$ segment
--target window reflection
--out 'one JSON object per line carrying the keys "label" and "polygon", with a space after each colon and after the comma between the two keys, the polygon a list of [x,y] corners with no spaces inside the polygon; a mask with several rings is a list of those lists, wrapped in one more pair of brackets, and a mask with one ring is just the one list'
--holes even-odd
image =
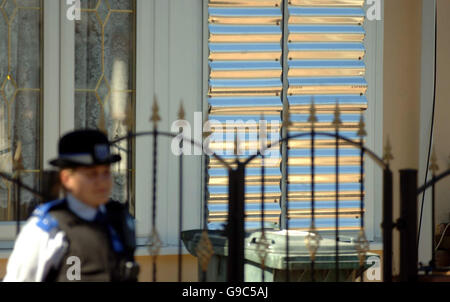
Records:
{"label": "window reflection", "polygon": [[[24,183],[31,187],[38,187],[40,167],[41,105],[42,30],[41,25],[41,0],[5,0],[0,5],[0,141],[0,170],[11,175],[17,172],[17,167],[13,163],[14,154],[21,144],[22,171],[21,176]],[[0,179],[0,221],[10,221],[15,219],[17,188],[4,179]],[[25,219],[31,210],[38,202],[35,197],[25,190],[21,190],[21,219]]]}
{"label": "window reflection", "polygon": [[[85,128],[98,128],[106,132],[111,140],[124,136],[134,128],[133,118],[127,119],[128,112],[134,118],[135,80],[134,82],[135,66],[135,0],[83,0],[81,4],[81,21],[76,21],[75,28],[75,125],[76,129]],[[133,180],[132,166],[132,158],[127,157],[127,141],[122,141],[115,151],[120,153],[123,161],[113,166],[113,171],[115,186],[112,197],[117,200],[122,201],[130,200],[130,211],[134,214],[133,187],[133,181],[127,185],[127,172]]]}

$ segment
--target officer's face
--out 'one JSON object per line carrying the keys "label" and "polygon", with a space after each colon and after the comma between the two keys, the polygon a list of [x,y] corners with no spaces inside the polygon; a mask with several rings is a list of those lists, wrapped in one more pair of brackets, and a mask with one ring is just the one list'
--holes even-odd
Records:
{"label": "officer's face", "polygon": [[86,167],[78,167],[74,169],[61,170],[61,181],[65,188],[77,199],[93,207],[97,207],[107,202],[109,199],[112,188],[112,178],[109,165],[98,165],[100,166]]}

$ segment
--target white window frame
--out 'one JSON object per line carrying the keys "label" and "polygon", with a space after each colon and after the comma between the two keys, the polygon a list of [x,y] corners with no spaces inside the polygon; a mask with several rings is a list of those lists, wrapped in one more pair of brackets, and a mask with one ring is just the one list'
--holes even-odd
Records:
{"label": "white window frame", "polygon": [[[430,101],[433,95],[434,86],[435,43],[435,25],[436,19],[435,12],[437,3],[436,0],[433,0],[422,3],[422,31],[421,72],[420,127],[419,168],[418,173],[418,186],[422,185],[428,168],[426,159],[429,155],[428,150],[430,141],[431,123],[431,119],[433,107],[433,102]],[[418,215],[420,215],[423,197],[424,199],[421,229],[418,254],[419,263],[429,263],[432,257],[432,223],[431,218],[432,214],[432,201],[429,189],[424,198],[423,193],[418,195]],[[428,172],[426,182],[431,181],[432,175]]]}
{"label": "white window frame", "polygon": [[[202,112],[203,88],[203,53],[202,0],[179,1],[169,0],[137,0],[137,58],[136,109],[136,132],[153,130],[153,125],[149,122],[154,96],[157,96],[161,119],[157,130],[170,132],[172,122],[176,120],[181,98],[186,114],[186,118],[192,126],[192,131],[196,126],[201,128],[203,125],[194,125],[194,112]],[[157,206],[156,225],[163,246],[159,254],[177,254],[179,236],[178,229],[178,158],[171,153],[170,148],[171,138],[161,138],[158,142]],[[151,217],[152,187],[152,142],[149,136],[136,140],[136,188],[136,212],[138,244],[147,244],[152,227]],[[184,156],[183,230],[201,228],[202,182],[202,165],[201,156]],[[139,249],[137,255],[148,255],[147,249]],[[188,253],[183,246],[183,254]],[[195,139],[201,142],[201,137]]]}
{"label": "white window frame", "polygon": [[[365,39],[366,55],[365,59],[366,67],[366,79],[369,87],[366,94],[368,101],[368,108],[365,114],[366,128],[368,134],[365,146],[371,150],[380,157],[382,157],[384,141],[383,140],[383,56],[384,34],[384,0],[381,0],[381,20],[365,20],[366,40]],[[373,250],[381,250],[382,232],[381,228],[383,191],[382,180],[382,168],[377,165],[373,160],[366,156],[365,161],[365,204],[366,208],[365,217],[365,227],[367,239],[371,242],[370,248]]]}
{"label": "white window frame", "polygon": [[[46,169],[50,168],[47,161],[57,156],[57,144],[60,134],[65,132],[73,128],[74,122],[73,114],[68,114],[67,110],[61,110],[72,104],[74,99],[73,89],[74,85],[74,63],[72,59],[74,56],[74,24],[66,19],[66,7],[63,1],[57,0],[44,0],[42,9],[43,13],[42,23],[43,29],[43,45],[42,49],[43,53],[43,86],[42,101],[43,111],[42,122],[41,124],[43,128],[42,149],[43,168]],[[9,222],[0,222],[0,241],[3,241],[7,247],[13,247],[12,241],[16,238],[16,223],[13,221]],[[21,221],[22,227],[26,221]]]}

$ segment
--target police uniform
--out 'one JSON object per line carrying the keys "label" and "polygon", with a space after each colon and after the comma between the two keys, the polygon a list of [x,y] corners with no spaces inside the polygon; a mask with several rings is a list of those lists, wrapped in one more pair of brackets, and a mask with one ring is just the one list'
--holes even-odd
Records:
{"label": "police uniform", "polygon": [[[136,281],[139,268],[134,260],[135,238],[134,221],[123,204],[115,201],[111,201],[95,209],[78,200],[69,193],[64,199],[52,201],[44,204],[35,209],[16,240],[14,248],[8,262],[5,282],[12,281]],[[109,164],[120,160],[120,156],[109,154],[109,144],[104,134],[95,130],[83,130],[73,132],[65,136],[60,140],[59,149],[59,157],[50,163],[61,168],[85,165]]]}

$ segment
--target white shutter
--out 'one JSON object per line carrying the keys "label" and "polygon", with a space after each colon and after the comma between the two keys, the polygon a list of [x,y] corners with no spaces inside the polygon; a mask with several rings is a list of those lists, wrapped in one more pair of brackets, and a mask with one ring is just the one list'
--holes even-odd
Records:
{"label": "white shutter", "polygon": [[[311,131],[311,125],[307,121],[312,100],[314,100],[318,122],[315,126],[315,131],[334,133],[335,129],[332,124],[336,102],[338,102],[343,123],[339,133],[348,138],[358,140],[357,132],[361,111],[367,108],[364,55],[365,51],[363,42],[365,35],[363,25],[365,13],[363,9],[364,0],[291,0],[289,7],[288,36],[288,81],[289,86],[287,94],[293,125],[290,129],[290,135]],[[289,141],[289,183],[288,187],[289,213],[289,228],[309,230],[311,223],[311,162],[310,135]],[[335,168],[335,139],[331,137],[316,135],[315,148],[315,226],[320,231],[330,231],[335,229]],[[339,187],[339,229],[343,231],[360,230],[360,150],[343,142],[340,144]]]}
{"label": "white shutter", "polygon": [[[290,129],[290,135],[311,130],[308,120],[311,103],[314,98],[318,120],[315,131],[334,132],[332,122],[337,101],[341,112],[342,127],[340,134],[355,140],[361,111],[367,108],[364,54],[364,0],[289,0],[288,27],[284,29],[288,40],[287,97],[293,124]],[[223,122],[227,120],[258,121],[263,112],[266,120],[276,120],[281,122],[282,102],[282,9],[282,0],[227,1],[209,0],[209,61],[210,65],[209,98],[210,110],[208,119]],[[289,181],[288,190],[290,229],[309,229],[311,222],[311,163],[310,136],[289,141]],[[315,223],[318,231],[333,231],[335,224],[335,142],[334,138],[317,135],[315,146]],[[342,231],[358,230],[360,225],[360,151],[342,142],[340,147],[339,226]],[[216,160],[211,159],[209,170],[209,227],[216,228],[227,220],[227,172]],[[265,216],[268,221],[279,223],[281,191],[281,155],[276,158],[271,158],[265,169]],[[246,178],[246,201],[247,227],[260,227],[261,177],[260,158],[247,167]],[[225,144],[232,150],[234,134],[228,135],[216,132],[211,136],[219,141],[211,144],[214,150],[221,150]],[[235,159],[235,155],[225,155],[230,162]],[[248,134],[240,133],[242,139]]]}
{"label": "white shutter", "polygon": [[[282,19],[281,0],[253,1],[220,1],[210,0],[209,5],[209,61],[210,67],[209,90],[209,102],[210,106],[209,119],[213,125],[215,120],[224,124],[227,120],[240,121],[249,127],[247,134],[241,129],[237,131],[242,143],[241,149],[252,146],[255,154],[258,134],[258,122],[263,113],[270,127],[270,121],[276,121],[279,127],[273,130],[276,139],[279,135],[281,123],[280,116],[282,109],[281,93],[282,89],[281,77],[282,73],[281,62],[281,23]],[[228,210],[228,172],[217,160],[211,159],[209,170],[209,228],[217,228],[226,222]],[[281,157],[277,146],[276,156],[266,159],[265,172],[265,221],[275,223],[279,223],[281,194],[280,185],[281,176],[280,167]],[[258,158],[246,170],[246,228],[259,228],[261,223],[261,162]],[[210,144],[211,148],[219,153],[227,147],[229,152],[223,156],[231,163],[236,157],[232,154],[234,143],[234,129],[229,129],[228,134],[216,132],[211,135],[217,141]],[[240,156],[241,160],[249,156],[251,152],[247,148]],[[271,133],[267,140],[271,139]]]}

